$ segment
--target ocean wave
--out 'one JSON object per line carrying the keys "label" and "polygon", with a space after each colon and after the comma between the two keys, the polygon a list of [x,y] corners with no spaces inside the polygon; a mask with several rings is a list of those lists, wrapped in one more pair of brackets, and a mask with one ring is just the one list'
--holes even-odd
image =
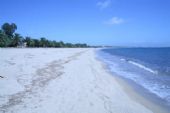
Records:
{"label": "ocean wave", "polygon": [[126,61],[127,60],[123,58],[119,59],[122,61]]}
{"label": "ocean wave", "polygon": [[[124,78],[131,80],[137,84],[150,92],[155,95],[169,103],[170,103],[170,93],[169,79],[167,76],[148,76],[151,75],[160,75],[160,70],[158,73],[158,70],[154,70],[148,67],[148,66],[138,62],[132,60],[124,57],[121,57],[113,55],[106,53],[100,53],[99,57],[106,63],[111,72],[112,72],[114,76],[115,74]],[[170,69],[169,67],[167,70],[168,72]],[[149,72],[150,73],[145,73],[145,72]]]}
{"label": "ocean wave", "polygon": [[158,72],[149,68],[148,67],[136,62],[122,58],[119,60],[124,61],[125,61],[136,66],[145,70],[154,74],[158,74]]}
{"label": "ocean wave", "polygon": [[136,66],[145,70],[154,74],[158,74],[158,72],[149,68],[148,67],[138,63],[130,60],[126,60],[127,62]]}

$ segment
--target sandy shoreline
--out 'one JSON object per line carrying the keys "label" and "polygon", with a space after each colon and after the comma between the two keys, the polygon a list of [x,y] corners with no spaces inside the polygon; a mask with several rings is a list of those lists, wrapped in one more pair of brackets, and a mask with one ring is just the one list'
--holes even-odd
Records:
{"label": "sandy shoreline", "polygon": [[133,87],[132,87],[125,81],[120,78],[116,77],[115,78],[117,82],[118,80],[118,82],[122,87],[127,94],[128,94],[131,99],[143,105],[147,108],[151,110],[152,111],[154,112],[152,113],[169,113],[169,112],[166,107],[165,109],[164,107],[159,105],[156,103],[155,103],[150,99],[146,97],[145,97],[134,90]]}
{"label": "sandy shoreline", "polygon": [[136,93],[127,83],[118,78],[112,76],[104,67],[102,63],[96,59],[95,49],[26,49],[28,50],[20,49],[0,49],[1,55],[0,54],[2,64],[0,66],[0,73],[5,77],[0,79],[0,112],[11,113],[43,113],[41,112],[50,113],[93,113],[159,113],[165,113],[165,111],[160,108],[152,103],[148,101],[141,96]]}
{"label": "sandy shoreline", "polygon": [[[160,102],[160,101],[157,96],[151,97],[154,95],[152,94],[148,94],[149,92],[145,89],[140,86],[138,86],[136,87],[137,84],[132,81],[130,81],[115,74],[115,73],[113,74],[107,67],[105,63],[101,62],[103,66],[104,69],[108,71],[107,72],[111,74],[111,76],[112,74],[115,80],[116,78],[116,82],[118,82],[123,89],[131,99],[141,104],[152,111],[154,113],[169,113],[169,106],[165,105],[161,105],[164,103]],[[141,90],[141,91],[138,90],[142,89]],[[99,61],[100,63],[100,58]],[[145,90],[144,92],[142,91]],[[139,88],[141,89],[138,89]],[[147,95],[146,93],[147,92]]]}

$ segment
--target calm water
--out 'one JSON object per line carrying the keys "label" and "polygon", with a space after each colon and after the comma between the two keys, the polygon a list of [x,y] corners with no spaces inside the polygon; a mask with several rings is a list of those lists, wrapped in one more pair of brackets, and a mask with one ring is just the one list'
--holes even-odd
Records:
{"label": "calm water", "polygon": [[165,101],[166,104],[170,105],[170,48],[112,48],[108,49],[103,49],[98,52],[99,55],[102,60],[106,63],[109,68],[111,72],[115,73],[123,78],[131,80],[159,98]]}

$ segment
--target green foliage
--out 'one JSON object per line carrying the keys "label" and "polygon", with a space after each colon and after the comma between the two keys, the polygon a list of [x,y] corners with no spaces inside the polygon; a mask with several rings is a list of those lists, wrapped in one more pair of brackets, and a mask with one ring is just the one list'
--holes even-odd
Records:
{"label": "green foliage", "polygon": [[63,48],[63,47],[67,48],[88,47],[90,47],[86,45],[88,44],[79,44],[65,43],[62,41],[57,42],[57,41],[54,40],[54,41],[49,40],[44,37],[40,38],[41,39],[36,39],[29,37],[25,37],[25,38],[20,35],[21,34],[15,33],[15,31],[17,28],[16,24],[12,23],[13,24],[6,23],[2,25],[0,32],[0,47],[16,47],[23,46],[25,42],[26,44],[26,46],[29,47],[48,47],[59,48]]}
{"label": "green foliage", "polygon": [[30,44],[31,45],[27,47],[35,47],[35,43],[34,39],[31,39]]}
{"label": "green foliage", "polygon": [[30,47],[31,43],[31,38],[30,37],[26,37],[25,40],[27,47]]}
{"label": "green foliage", "polygon": [[47,43],[48,43],[46,39],[47,38],[42,37],[41,39],[40,37],[40,45],[38,46],[43,47],[47,47]]}
{"label": "green foliage", "polygon": [[21,34],[15,33],[13,39],[12,37],[12,41],[10,45],[12,47],[17,47],[19,44],[20,46],[23,41],[23,37],[21,36],[19,35]]}
{"label": "green foliage", "polygon": [[1,26],[3,27],[1,27],[5,34],[12,37],[13,35],[13,34],[17,28],[16,24],[12,23],[13,24],[5,23]]}
{"label": "green foliage", "polygon": [[4,32],[3,33],[1,29],[0,31],[0,47],[8,47],[9,46],[11,42],[11,38],[9,38]]}
{"label": "green foliage", "polygon": [[[34,40],[34,47],[40,47],[40,41],[37,39],[32,39],[33,42]],[[28,45],[28,47],[29,47],[29,46]]]}

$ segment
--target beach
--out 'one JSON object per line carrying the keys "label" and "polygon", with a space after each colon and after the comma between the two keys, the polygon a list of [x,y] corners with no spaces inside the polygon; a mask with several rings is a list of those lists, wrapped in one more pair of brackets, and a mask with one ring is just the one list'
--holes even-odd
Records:
{"label": "beach", "polygon": [[2,78],[0,78],[0,113],[167,113],[163,109],[155,104],[146,99],[135,92],[129,85],[119,78],[115,77],[107,70],[105,66],[101,61],[96,58],[96,49],[92,48],[65,48],[61,49],[39,48],[35,49],[15,48],[12,49],[9,48],[5,49],[0,49],[0,71]]}

